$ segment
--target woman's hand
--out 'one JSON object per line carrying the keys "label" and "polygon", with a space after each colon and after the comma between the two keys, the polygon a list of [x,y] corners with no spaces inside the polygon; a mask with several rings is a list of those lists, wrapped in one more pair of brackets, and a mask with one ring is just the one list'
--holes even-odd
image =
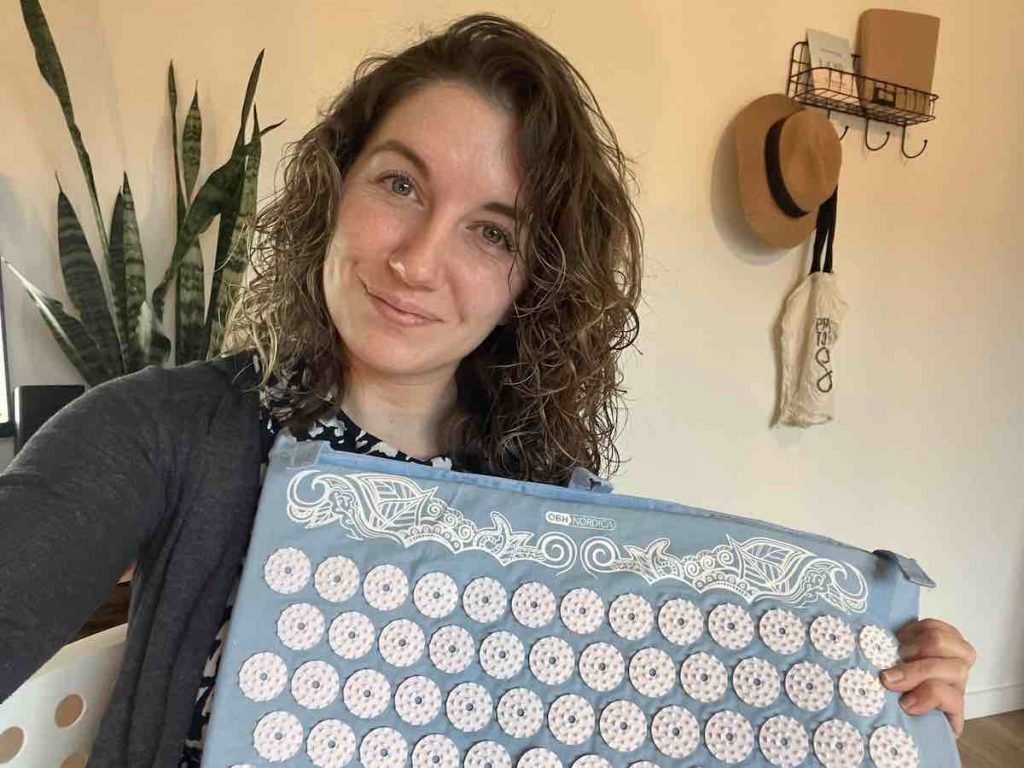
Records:
{"label": "woman's hand", "polygon": [[901,663],[881,673],[881,681],[886,688],[899,692],[907,692],[900,699],[901,706],[908,714],[919,715],[937,708],[945,713],[957,738],[961,735],[964,725],[964,697],[968,675],[977,658],[976,650],[956,628],[940,620],[929,618],[908,622],[897,633]]}

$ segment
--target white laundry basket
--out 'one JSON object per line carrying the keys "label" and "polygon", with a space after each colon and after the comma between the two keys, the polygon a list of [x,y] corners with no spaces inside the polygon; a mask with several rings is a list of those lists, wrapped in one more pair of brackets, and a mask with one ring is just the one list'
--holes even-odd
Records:
{"label": "white laundry basket", "polygon": [[108,702],[123,655],[127,625],[122,625],[88,637],[64,647],[4,702],[0,706],[0,768],[80,768],[85,765],[91,745]]}

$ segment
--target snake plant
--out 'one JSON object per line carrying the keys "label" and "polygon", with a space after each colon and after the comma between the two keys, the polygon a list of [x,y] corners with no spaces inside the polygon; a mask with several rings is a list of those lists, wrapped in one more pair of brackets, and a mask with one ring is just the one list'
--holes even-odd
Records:
{"label": "snake plant", "polygon": [[[90,159],[75,119],[64,70],[39,0],[21,0],[21,7],[41,75],[57,97],[84,175],[101,243],[106,277],[102,276],[71,201],[58,183],[58,254],[66,292],[79,316],[73,316],[59,301],[44,294],[5,258],[4,263],[24,286],[65,355],[90,386],[153,364],[164,365],[169,361],[171,344],[163,324],[164,306],[172,281],[175,285],[175,364],[204,359],[220,350],[225,320],[244,273],[256,203],[262,137],[284,122],[261,129],[253,102],[263,57],[261,50],[251,71],[241,113],[241,123],[230,157],[195,190],[199,176],[202,121],[196,93],[186,116],[179,147],[177,119],[177,92],[172,62],[167,70],[176,186],[176,240],[168,267],[148,299],[144,257],[131,189],[126,173],[115,200],[109,230],[104,225]],[[219,223],[209,303],[205,299],[204,259],[197,238],[219,217]],[[250,108],[254,116],[251,137],[245,141]]]}

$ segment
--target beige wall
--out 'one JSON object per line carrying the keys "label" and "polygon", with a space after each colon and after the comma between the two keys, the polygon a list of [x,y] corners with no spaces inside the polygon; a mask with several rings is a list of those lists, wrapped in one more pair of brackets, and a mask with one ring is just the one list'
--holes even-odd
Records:
{"label": "beige wall", "polygon": [[[934,87],[941,95],[934,124],[911,131],[910,151],[928,137],[928,151],[918,161],[902,161],[896,141],[879,153],[866,153],[857,123],[845,139],[836,272],[851,307],[838,349],[837,421],[808,431],[769,429],[776,374],[769,334],[780,304],[806,270],[806,251],[768,252],[753,245],[737,219],[731,156],[723,136],[735,113],[752,98],[783,88],[790,46],[810,26],[853,37],[862,5],[849,0],[697,3],[645,0],[622,5],[524,0],[491,5],[531,25],[570,57],[590,81],[628,152],[637,159],[649,262],[640,351],[628,364],[633,408],[620,448],[633,460],[617,477],[618,490],[663,497],[830,534],[863,547],[888,547],[917,557],[941,586],[923,597],[924,612],[956,623],[981,650],[968,701],[973,716],[1024,705],[1024,482],[1022,478],[1024,226],[1018,217],[1022,206],[1024,75],[1018,52],[1024,36],[1024,11],[1018,0],[940,0],[892,5],[943,17]],[[283,141],[296,138],[365,52],[412,41],[418,29],[479,8],[477,3],[332,2],[128,3],[109,0],[49,0],[45,4],[68,74],[107,217],[123,167],[131,177],[149,260],[163,268],[172,240],[173,198],[165,79],[168,60],[175,57],[183,112],[196,79],[204,111],[204,153],[223,159],[233,141],[245,78],[258,49],[268,49],[257,101],[262,123],[288,119],[264,144],[263,192],[269,192]],[[47,291],[61,291],[55,264],[55,169],[93,235],[81,176],[54,99],[38,75],[15,2],[0,9],[0,248]],[[77,380],[20,290],[7,281],[14,383],[51,383]]]}

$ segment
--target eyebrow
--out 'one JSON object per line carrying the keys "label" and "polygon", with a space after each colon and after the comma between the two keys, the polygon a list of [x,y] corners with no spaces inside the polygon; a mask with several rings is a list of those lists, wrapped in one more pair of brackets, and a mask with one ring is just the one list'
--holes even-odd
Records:
{"label": "eyebrow", "polygon": [[[428,180],[430,179],[430,170],[423,158],[408,145],[396,139],[390,139],[379,144],[370,151],[369,158],[388,150],[404,157]],[[483,205],[484,210],[503,215],[514,221],[517,219],[515,207],[504,203],[493,201]]]}

